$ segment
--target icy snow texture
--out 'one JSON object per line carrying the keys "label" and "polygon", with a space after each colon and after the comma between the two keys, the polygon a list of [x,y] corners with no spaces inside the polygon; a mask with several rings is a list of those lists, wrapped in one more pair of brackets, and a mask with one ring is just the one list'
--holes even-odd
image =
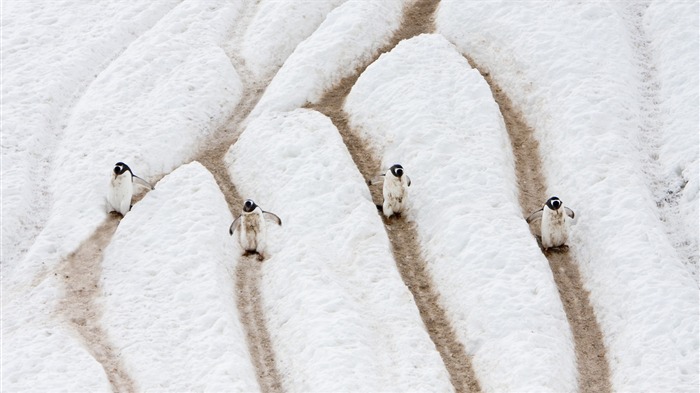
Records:
{"label": "icy snow texture", "polygon": [[298,0],[292,1],[264,0],[259,2],[255,15],[249,24],[242,39],[240,55],[247,69],[251,71],[253,78],[257,80],[264,80],[273,76],[299,44],[310,35],[323,21],[328,13],[346,0]]}
{"label": "icy snow texture", "polygon": [[105,250],[103,266],[104,315],[102,321],[130,376],[135,380],[139,391],[228,391],[247,392],[259,390],[237,309],[233,275],[236,251],[227,229],[232,219],[225,200],[212,175],[200,164],[195,162],[179,168],[158,183],[158,189],[148,194],[121,222],[109,247]]}
{"label": "icy snow texture", "polygon": [[[11,279],[15,281],[31,281],[41,261],[48,261],[48,268],[64,255],[72,250],[95,229],[105,216],[106,208],[104,202],[112,166],[119,161],[126,162],[136,174],[148,180],[156,174],[170,171],[191,159],[199,144],[227,119],[240,98],[241,90],[240,81],[228,58],[218,45],[226,38],[228,29],[237,15],[237,8],[233,2],[216,7],[209,2],[188,1],[182,3],[132,44],[94,80],[73,110],[52,162],[53,170],[49,178],[53,203],[49,219],[41,234]],[[6,211],[2,214],[11,217],[21,212]]]}
{"label": "icy snow texture", "polygon": [[[524,115],[539,141],[549,195],[557,194],[579,214],[579,222],[573,226],[569,244],[579,266],[603,332],[612,373],[612,383],[614,391],[697,391],[698,382],[698,286],[672,246],[658,217],[658,210],[640,168],[644,157],[635,147],[639,131],[639,80],[632,49],[627,41],[628,33],[618,14],[607,3],[521,2],[500,1],[471,3],[452,0],[443,0],[437,16],[437,29],[491,74]],[[679,154],[689,164],[698,161],[691,148]],[[682,132],[690,140],[696,139],[697,125]],[[674,61],[675,67],[695,67],[691,72],[697,73],[696,65]],[[697,197],[687,203],[697,203]],[[692,24],[677,28],[688,29]]]}
{"label": "icy snow texture", "polygon": [[[658,70],[660,81],[660,104],[665,122],[662,132],[662,142],[659,154],[664,170],[663,176],[672,180],[672,185],[678,187],[685,185],[681,192],[680,207],[680,214],[684,219],[684,230],[697,242],[700,236],[699,227],[700,164],[698,160],[700,144],[699,137],[699,89],[700,83],[698,71],[700,62],[698,36],[700,15],[697,1],[678,1],[670,2],[661,0],[652,2],[644,17],[645,27],[650,38],[650,45],[656,55],[654,60],[658,62]],[[697,265],[698,253],[695,247],[695,262]]]}
{"label": "icy snow texture", "polygon": [[26,252],[48,218],[50,206],[48,174],[51,170],[52,153],[63,134],[68,115],[75,102],[97,75],[137,37],[142,34],[175,5],[175,1],[142,2],[104,1],[97,3],[78,1],[68,2],[2,1],[2,168],[2,194],[3,214],[2,261],[5,269]]}
{"label": "icy snow texture", "polygon": [[2,306],[2,374],[0,390],[4,392],[62,392],[71,393],[80,391],[103,392],[109,391],[111,387],[102,365],[96,361],[83,344],[83,340],[54,313],[58,300],[63,296],[60,278],[51,274],[38,285],[32,284],[32,293],[8,291],[7,287],[3,287]]}
{"label": "icy snow texture", "polygon": [[547,262],[535,243],[521,214],[518,202],[513,159],[506,131],[498,108],[485,81],[445,39],[437,35],[422,35],[402,43],[368,67],[348,96],[345,107],[351,123],[376,150],[382,160],[382,169],[401,162],[412,181],[408,218],[415,222],[430,271],[458,336],[473,357],[473,365],[484,391],[544,391],[559,392],[576,390],[576,370],[571,333]]}
{"label": "icy snow texture", "polygon": [[227,155],[226,163],[242,197],[251,198],[263,208],[281,216],[283,227],[272,226],[268,234],[269,258],[263,264],[261,289],[264,310],[285,389],[294,392],[320,392],[353,391],[362,392],[453,391],[441,359],[427,333],[410,293],[403,283],[393,260],[388,239],[364,180],[357,170],[337,131],[329,119],[314,111],[299,109],[292,112],[263,116],[253,121]]}
{"label": "icy snow texture", "polygon": [[356,69],[371,59],[383,45],[387,43],[395,30],[399,27],[404,4],[399,0],[376,1],[356,0],[349,0],[344,4],[332,11],[315,32],[298,46],[272,80],[250,117],[252,119],[268,111],[289,111],[303,106],[308,102],[317,102],[325,92],[345,77],[352,75]]}

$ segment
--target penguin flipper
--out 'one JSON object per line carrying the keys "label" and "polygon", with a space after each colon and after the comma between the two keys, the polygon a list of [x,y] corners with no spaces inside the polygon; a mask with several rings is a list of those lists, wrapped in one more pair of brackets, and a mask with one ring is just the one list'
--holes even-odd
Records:
{"label": "penguin flipper", "polygon": [[145,187],[149,188],[150,190],[154,190],[154,186],[145,180],[135,175],[133,175],[133,179],[140,184]]}
{"label": "penguin flipper", "polygon": [[406,175],[405,174],[407,181],[407,186],[410,187],[411,185],[411,181],[410,177],[409,177]]}
{"label": "penguin flipper", "polygon": [[576,218],[575,217],[575,215],[574,211],[567,207],[565,207],[565,211],[568,216],[572,219]]}
{"label": "penguin flipper", "polygon": [[229,234],[232,235],[233,235],[234,230],[237,228],[237,225],[241,216],[238,216],[233,222],[230,227],[229,230]]}
{"label": "penguin flipper", "polygon": [[527,223],[531,223],[532,221],[537,219],[541,219],[543,213],[543,209],[542,208],[534,212],[526,219]]}
{"label": "penguin flipper", "polygon": [[278,216],[273,213],[265,211],[263,211],[263,214],[265,217],[274,221],[280,226],[282,225],[282,221],[281,220]]}

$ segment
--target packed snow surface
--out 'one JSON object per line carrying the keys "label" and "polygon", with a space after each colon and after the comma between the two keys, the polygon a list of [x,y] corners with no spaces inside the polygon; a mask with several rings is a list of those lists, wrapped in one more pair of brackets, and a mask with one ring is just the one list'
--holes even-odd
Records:
{"label": "packed snow surface", "polygon": [[263,264],[261,290],[273,343],[286,390],[302,392],[361,391],[426,391],[443,392],[452,390],[446,370],[421,320],[410,293],[402,281],[392,257],[389,241],[363,178],[353,164],[352,159],[330,119],[314,111],[299,109],[292,112],[263,116],[253,121],[226,156],[231,176],[243,198],[253,199],[259,206],[280,216],[283,227],[273,226],[268,233],[268,259]]}
{"label": "packed snow surface", "polygon": [[[635,147],[641,132],[640,121],[647,113],[640,113],[640,79],[622,16],[608,3],[528,3],[506,2],[468,3],[448,0],[442,2],[437,18],[438,30],[487,71],[507,93],[535,131],[540,147],[549,195],[558,195],[579,214],[578,224],[572,227],[570,242],[603,332],[612,374],[613,389],[617,391],[690,391],[698,387],[698,287],[692,276],[698,266],[686,265],[667,234],[647,179],[641,168],[649,158]],[[672,132],[695,148],[673,149],[668,145],[679,143],[673,138],[663,138],[661,159],[675,157],[676,165],[689,165],[678,174],[697,173],[697,126],[697,122]],[[691,187],[680,201],[687,211],[697,211],[697,191],[691,190],[698,174],[688,180]],[[697,80],[697,63],[674,63],[681,74],[692,72]],[[674,230],[687,237],[697,253],[697,237],[681,228]],[[697,102],[697,83],[694,89],[684,88],[679,91]],[[697,59],[697,28],[695,34],[695,55]],[[697,4],[686,11],[697,13]],[[665,136],[664,128],[653,131]],[[678,35],[691,26],[683,25]]]}
{"label": "packed snow surface", "polygon": [[[96,320],[138,390],[259,390],[237,306],[234,272],[242,252],[226,231],[233,217],[209,171],[192,160],[222,134],[240,102],[259,102],[225,160],[239,193],[282,217],[283,227],[270,226],[267,259],[261,264],[262,308],[285,391],[451,391],[444,365],[395,266],[387,236],[365,185],[329,118],[302,108],[373,58],[400,25],[403,10],[414,2],[397,0],[248,1],[244,0],[128,2],[108,1],[2,2],[2,387],[2,391],[110,391],[114,389],[92,346],[61,313],[66,297],[62,264],[107,218],[104,201],[113,164],[121,160],[157,187],[134,205],[105,244],[97,298],[102,317]],[[548,267],[520,214],[511,150],[498,109],[482,77],[461,56],[467,55],[499,84],[536,134],[549,194],[560,196],[579,215],[569,241],[603,333],[614,391],[698,391],[698,1],[563,2],[442,0],[435,17],[437,33],[408,40],[367,69],[345,104],[352,121],[384,166],[402,162],[412,180],[408,218],[416,225],[423,252],[446,312],[471,359],[484,391],[572,391],[577,388],[571,335]]]}
{"label": "packed snow surface", "polygon": [[429,269],[459,337],[473,357],[475,371],[484,391],[572,391],[576,385],[576,368],[571,334],[547,261],[536,245],[522,216],[518,202],[513,159],[504,123],[487,84],[448,41],[437,35],[422,35],[401,43],[389,53],[382,56],[363,73],[347,99],[345,107],[351,123],[382,158],[382,169],[400,162],[410,178],[408,219],[415,222]]}

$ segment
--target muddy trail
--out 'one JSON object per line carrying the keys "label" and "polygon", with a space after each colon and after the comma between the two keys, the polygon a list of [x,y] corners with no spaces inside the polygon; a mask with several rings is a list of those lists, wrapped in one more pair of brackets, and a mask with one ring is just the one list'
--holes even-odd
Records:
{"label": "muddy trail", "polygon": [[[568,251],[543,251],[549,262],[574,338],[580,392],[611,392],[610,373],[602,333],[589,299],[589,292],[584,288],[576,262]],[[549,197],[543,172],[538,143],[531,128],[527,125],[522,115],[514,106],[508,97],[489,74],[482,71],[469,57],[468,62],[481,73],[488,83],[503,116],[510,139],[515,159],[516,173],[519,186],[519,200],[524,218],[539,209]],[[539,229],[534,229],[539,234]]]}
{"label": "muddy trail", "polygon": [[[440,304],[439,295],[427,270],[426,262],[423,258],[415,226],[404,219],[393,218],[387,219],[380,213],[392,246],[392,251],[403,280],[413,295],[423,321],[448,371],[451,381],[457,392],[477,392],[481,389],[472,368],[470,358],[457,338],[445,311]],[[434,32],[433,16],[439,2],[434,0],[424,0],[405,10],[400,28],[395,32],[390,42],[381,49],[374,59],[358,69],[355,74],[343,79],[332,89],[326,92],[319,103],[308,106],[322,113],[330,118],[338,130],[356,165],[365,178],[370,179],[380,173],[380,158],[373,155],[369,148],[349,125],[346,113],[342,110],[344,102],[352,87],[366,68],[382,54],[391,50],[402,40],[424,33]],[[373,199],[376,203],[380,203],[382,199],[380,187],[370,187]]]}
{"label": "muddy trail", "polygon": [[122,217],[111,213],[91,236],[82,243],[77,250],[71,253],[60,266],[56,274],[60,275],[65,287],[65,296],[60,302],[58,312],[77,331],[84,341],[89,352],[102,366],[115,392],[135,392],[134,382],[124,369],[123,365],[117,353],[110,342],[107,334],[100,324],[102,311],[95,301],[101,294],[101,282],[103,251],[110,242]]}
{"label": "muddy trail", "polygon": [[[276,365],[275,355],[267,328],[261,303],[260,284],[262,264],[255,256],[242,256],[239,260],[233,276],[237,298],[237,305],[242,323],[245,329],[248,347],[262,392],[270,393],[283,392],[281,378]],[[239,103],[228,120],[201,149],[195,160],[201,163],[213,176],[224,196],[231,214],[235,217],[242,211],[243,199],[238,192],[225,165],[224,158],[229,149],[237,140],[243,130],[246,119],[261,97],[271,79],[263,81],[256,81],[240,59],[236,57],[237,49],[233,48],[228,54],[233,64],[242,77],[243,93]],[[245,29],[240,27],[235,35],[241,36]],[[246,19],[250,19],[254,13],[250,12]],[[231,237],[231,242],[236,242],[235,237]],[[220,228],[225,232],[229,228]],[[252,11],[257,7],[251,7]]]}
{"label": "muddy trail", "polygon": [[[256,371],[257,378],[263,392],[270,393],[283,391],[279,372],[277,368],[270,337],[265,321],[260,291],[260,284],[262,264],[255,256],[241,256],[234,273],[235,288],[237,296],[237,305],[240,317],[246,333],[247,343]],[[197,159],[201,163],[212,173],[227,202],[229,209],[234,217],[241,212],[243,201],[229,175],[224,163],[224,157],[229,147],[237,140],[237,134],[221,140],[211,148],[204,151]],[[235,237],[231,237],[231,241],[236,242]],[[229,228],[220,228],[225,232]],[[242,115],[241,120],[246,117]]]}

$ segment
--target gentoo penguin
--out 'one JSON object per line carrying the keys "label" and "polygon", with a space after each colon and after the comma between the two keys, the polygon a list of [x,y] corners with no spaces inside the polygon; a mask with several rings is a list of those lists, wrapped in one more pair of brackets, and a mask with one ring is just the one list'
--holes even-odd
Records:
{"label": "gentoo penguin", "polygon": [[[382,177],[384,178],[383,191],[383,196],[384,200],[382,205],[383,213],[387,218],[395,214],[399,218],[406,206],[408,193],[407,188],[411,186],[411,181],[409,177],[405,175],[403,167],[399,164],[395,164],[384,174],[377,178],[368,181],[368,184],[371,185],[379,181]],[[378,209],[381,206],[377,205]]]}
{"label": "gentoo penguin", "polygon": [[273,213],[264,211],[251,199],[247,199],[244,204],[242,214],[234,220],[229,229],[230,236],[237,228],[239,231],[239,243],[245,252],[244,255],[256,253],[262,258],[266,240],[266,218],[273,220],[278,225],[282,225],[281,219]]}
{"label": "gentoo penguin", "polygon": [[117,162],[113,170],[113,175],[110,182],[110,190],[107,198],[108,208],[108,212],[116,211],[124,216],[130,210],[133,191],[133,185],[134,181],[152,190],[155,188],[152,185],[143,179],[133,174],[129,166],[122,162]]}
{"label": "gentoo penguin", "polygon": [[566,219],[566,215],[572,219],[576,216],[572,210],[564,206],[561,200],[555,195],[548,199],[543,207],[533,213],[527,219],[528,224],[541,217],[541,242],[545,250],[552,248],[556,248],[565,246],[568,239],[568,233]]}

